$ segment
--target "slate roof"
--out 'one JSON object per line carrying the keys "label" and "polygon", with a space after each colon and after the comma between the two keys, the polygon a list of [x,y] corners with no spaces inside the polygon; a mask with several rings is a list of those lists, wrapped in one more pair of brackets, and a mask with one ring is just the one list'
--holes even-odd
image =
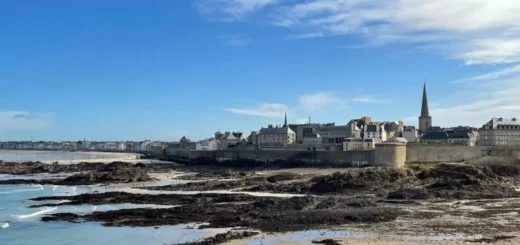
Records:
{"label": "slate roof", "polygon": [[316,133],[312,133],[304,135],[304,138],[317,138],[322,137],[318,134]]}
{"label": "slate roof", "polygon": [[506,126],[504,125],[511,126],[516,126],[520,125],[520,119],[514,118],[492,118],[489,122],[483,125],[483,129],[484,128],[488,125],[491,129],[495,129],[499,126]]}
{"label": "slate roof", "polygon": [[287,127],[280,127],[278,128],[262,128],[259,133],[260,134],[294,134],[294,131]]}
{"label": "slate roof", "polygon": [[448,133],[444,132],[438,132],[434,131],[432,132],[428,132],[424,134],[421,138],[421,140],[448,140],[449,138]]}
{"label": "slate roof", "polygon": [[317,132],[344,132],[351,131],[351,127],[346,125],[342,126],[323,126],[316,128]]}

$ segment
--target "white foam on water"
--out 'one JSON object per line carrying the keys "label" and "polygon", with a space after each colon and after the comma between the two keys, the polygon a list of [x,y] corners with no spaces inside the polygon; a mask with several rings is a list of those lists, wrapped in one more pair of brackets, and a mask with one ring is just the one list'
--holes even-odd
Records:
{"label": "white foam on water", "polygon": [[56,190],[58,186],[53,186],[53,191],[55,191]]}
{"label": "white foam on water", "polygon": [[92,211],[96,211],[98,207],[97,206],[93,206],[92,209]]}
{"label": "white foam on water", "polygon": [[52,207],[54,208],[48,208],[31,214],[23,215],[18,215],[14,217],[17,217],[19,219],[24,219],[32,217],[38,216],[45,213],[51,212],[57,209],[57,207]]}
{"label": "white foam on water", "polygon": [[1,223],[0,227],[3,229],[5,229],[9,227],[9,223],[5,222],[6,223]]}

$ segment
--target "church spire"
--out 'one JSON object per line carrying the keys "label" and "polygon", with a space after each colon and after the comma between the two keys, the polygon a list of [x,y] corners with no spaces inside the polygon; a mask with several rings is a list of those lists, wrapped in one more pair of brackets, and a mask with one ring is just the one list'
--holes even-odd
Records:
{"label": "church spire", "polygon": [[428,117],[430,116],[429,112],[427,96],[426,87],[425,83],[424,82],[423,91],[422,104],[421,113],[421,117]]}
{"label": "church spire", "polygon": [[285,115],[284,126],[282,127],[287,127],[288,126],[287,121],[287,113],[285,113]]}
{"label": "church spire", "polygon": [[423,133],[427,132],[432,126],[432,118],[429,113],[428,102],[426,88],[426,86],[424,82],[423,89],[423,95],[422,102],[421,113],[419,117],[419,130],[422,134]]}

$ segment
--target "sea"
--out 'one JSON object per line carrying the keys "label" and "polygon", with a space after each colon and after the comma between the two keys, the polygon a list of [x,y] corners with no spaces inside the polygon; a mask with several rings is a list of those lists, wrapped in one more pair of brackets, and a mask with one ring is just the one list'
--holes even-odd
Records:
{"label": "sea", "polygon": [[119,155],[116,153],[112,154],[108,153],[82,152],[55,151],[31,151],[9,150],[0,150],[0,160],[7,161],[13,161],[17,162],[22,161],[53,161],[64,162],[77,160],[112,159],[117,158]]}
{"label": "sea", "polygon": [[[147,227],[105,227],[95,222],[78,223],[62,222],[42,222],[41,217],[48,214],[66,212],[86,214],[96,211],[105,211],[130,208],[166,208],[161,206],[128,204],[106,205],[78,205],[37,208],[29,208],[30,205],[48,203],[64,202],[66,200],[38,202],[29,199],[42,196],[65,196],[97,192],[114,191],[104,186],[65,186],[43,185],[0,185],[0,245],[150,245],[160,245],[182,243],[201,239],[225,232],[229,229],[192,229],[193,224],[173,226]],[[24,156],[22,152],[17,152],[10,156],[5,153],[0,155],[0,160],[16,161],[33,160],[44,160],[38,156],[45,156],[45,160],[62,160],[85,159],[81,153],[45,152],[47,153],[29,152]],[[310,244],[310,239],[328,237],[334,235],[343,237],[363,235],[350,233],[339,233],[332,231],[318,231],[314,230],[284,235],[280,237],[287,241],[306,241]],[[23,176],[5,175],[0,174],[0,180],[19,178],[27,179],[64,178],[64,174],[40,174]],[[245,245],[273,244],[280,240],[276,237],[265,237],[245,242]]]}

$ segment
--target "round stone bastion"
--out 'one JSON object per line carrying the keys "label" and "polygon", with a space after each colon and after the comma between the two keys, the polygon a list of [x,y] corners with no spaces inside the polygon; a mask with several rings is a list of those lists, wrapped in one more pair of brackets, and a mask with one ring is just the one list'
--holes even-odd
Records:
{"label": "round stone bastion", "polygon": [[398,168],[404,168],[406,161],[406,146],[407,142],[405,138],[392,137],[392,138],[382,143],[375,144],[374,159],[374,166],[384,166]]}

